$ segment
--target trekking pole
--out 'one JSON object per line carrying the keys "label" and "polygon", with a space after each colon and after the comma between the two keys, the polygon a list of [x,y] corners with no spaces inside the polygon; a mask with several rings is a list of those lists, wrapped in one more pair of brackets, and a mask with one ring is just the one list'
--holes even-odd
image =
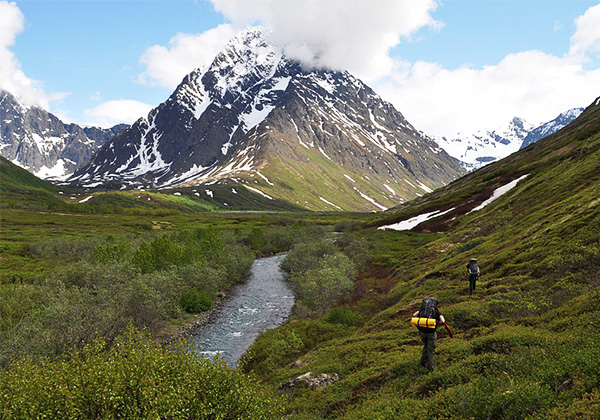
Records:
{"label": "trekking pole", "polygon": [[446,322],[443,322],[443,324],[448,332],[451,338],[454,338],[454,336]]}

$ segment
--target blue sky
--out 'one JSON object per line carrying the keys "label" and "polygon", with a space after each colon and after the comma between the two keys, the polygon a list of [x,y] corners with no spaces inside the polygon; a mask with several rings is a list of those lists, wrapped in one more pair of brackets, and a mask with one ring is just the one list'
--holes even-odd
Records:
{"label": "blue sky", "polygon": [[569,108],[589,105],[600,93],[600,6],[598,1],[576,0],[274,0],[60,0],[19,0],[12,2],[0,1],[0,87],[20,97],[23,102],[41,105],[69,122],[107,126],[123,121],[131,123],[165,100],[186,73],[210,61],[230,36],[247,25],[256,23],[272,28],[274,36],[290,54],[314,65],[348,69],[396,106],[416,128],[431,134],[451,134],[502,125],[517,115],[535,124],[549,120]]}

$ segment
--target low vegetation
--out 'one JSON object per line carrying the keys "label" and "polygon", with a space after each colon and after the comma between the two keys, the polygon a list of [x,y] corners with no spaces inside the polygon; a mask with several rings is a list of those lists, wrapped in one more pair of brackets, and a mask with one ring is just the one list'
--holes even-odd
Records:
{"label": "low vegetation", "polygon": [[[243,367],[256,374],[270,387],[287,398],[286,414],[295,419],[337,418],[342,419],[486,419],[600,419],[600,332],[594,327],[600,311],[600,169],[600,136],[583,137],[560,134],[550,142],[536,146],[545,160],[541,165],[532,149],[522,154],[518,167],[529,171],[529,175],[507,194],[481,210],[463,215],[447,224],[439,233],[397,232],[368,229],[357,232],[372,249],[371,265],[360,271],[352,291],[340,305],[318,319],[294,321],[261,337],[249,352],[255,362]],[[436,296],[455,337],[451,339],[442,328],[439,332],[435,371],[430,375],[418,365],[422,344],[409,319],[425,296]],[[463,179],[417,201],[417,209],[407,205],[400,213],[385,216],[387,223],[411,217],[445,202],[445,207],[460,206],[474,197],[462,192],[476,185]],[[280,385],[308,372],[341,374],[342,380],[319,390],[301,389],[277,391]],[[505,184],[508,171],[500,162],[468,176],[499,186]],[[470,257],[477,257],[483,273],[474,295],[470,296],[464,268]],[[287,349],[287,355],[273,354],[271,348]],[[515,167],[514,156],[505,163]]]}
{"label": "low vegetation", "polygon": [[230,368],[222,360],[208,360],[188,351],[181,346],[166,349],[159,346],[148,336],[129,330],[112,343],[100,338],[90,342],[81,348],[69,350],[60,357],[51,361],[43,360],[35,363],[28,359],[21,360],[3,372],[0,382],[0,417],[15,419],[34,419],[41,418],[64,419],[145,419],[158,418],[181,419],[271,419],[280,413],[281,404],[251,378]]}
{"label": "low vegetation", "polygon": [[[0,378],[0,417],[36,418],[42,412],[77,418],[118,418],[117,412],[144,418],[198,418],[377,419],[600,419],[600,331],[595,327],[600,311],[600,146],[599,115],[587,113],[572,126],[504,161],[489,166],[396,211],[380,216],[345,214],[226,214],[114,215],[90,214],[78,217],[30,210],[3,209],[0,266],[0,348],[3,366]],[[217,294],[244,276],[252,258],[290,249],[284,265],[299,300],[287,324],[262,334],[234,371],[217,362],[199,360],[177,348],[165,351],[137,329],[155,336],[170,320],[186,318],[181,299],[187,294],[217,299]],[[422,344],[409,319],[425,296],[436,296],[455,338],[440,329],[433,374],[418,366]],[[421,226],[420,232],[381,231],[372,227],[442,206],[463,209]],[[342,379],[324,388],[280,390],[281,385],[305,373],[338,375]],[[482,209],[469,213],[478,196],[526,173],[528,177],[502,197]],[[470,257],[478,257],[482,275],[472,296],[464,272]],[[324,236],[324,225],[342,234]]]}

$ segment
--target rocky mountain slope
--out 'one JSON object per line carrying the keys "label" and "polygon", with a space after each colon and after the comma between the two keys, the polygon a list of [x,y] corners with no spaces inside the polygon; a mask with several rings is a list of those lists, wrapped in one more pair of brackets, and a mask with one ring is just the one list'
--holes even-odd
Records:
{"label": "rocky mountain slope", "polygon": [[109,129],[102,129],[93,127],[83,128],[75,124],[65,124],[58,117],[38,107],[23,107],[13,95],[5,91],[0,91],[0,155],[20,166],[39,177],[51,179],[63,179],[71,175],[77,168],[81,166],[109,139],[127,126],[122,124]]}
{"label": "rocky mountain slope", "polygon": [[418,133],[393,106],[384,101],[367,86],[347,72],[309,69],[287,58],[267,40],[261,29],[253,28],[241,33],[229,43],[208,68],[198,69],[188,75],[166,101],[106,144],[89,163],[77,171],[70,181],[83,187],[126,188],[160,188],[185,185],[190,186],[211,183],[244,184],[247,188],[266,197],[283,199],[305,208],[325,210],[381,210],[430,191],[451,181],[464,173],[459,164],[432,141]]}
{"label": "rocky mountain slope", "polygon": [[458,134],[448,137],[442,136],[433,137],[437,144],[449,154],[459,160],[464,168],[471,170],[477,169],[489,163],[503,158],[559,130],[567,125],[581,114],[584,108],[574,108],[561,114],[551,121],[535,126],[520,118],[514,118],[505,126],[489,130],[482,130],[472,134]]}

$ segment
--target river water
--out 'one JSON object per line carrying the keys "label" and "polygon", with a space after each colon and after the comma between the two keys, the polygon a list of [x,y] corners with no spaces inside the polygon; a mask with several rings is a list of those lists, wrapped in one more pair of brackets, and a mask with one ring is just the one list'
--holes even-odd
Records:
{"label": "river water", "polygon": [[270,257],[257,259],[251,269],[251,275],[245,283],[235,286],[231,291],[229,296],[213,317],[213,321],[199,329],[191,339],[192,344],[197,345],[196,350],[209,357],[213,356],[219,352],[231,367],[235,367],[238,360],[254,342],[260,332],[282,325],[290,315],[294,302],[294,295],[285,279],[285,275],[279,267],[285,255],[277,255]]}

